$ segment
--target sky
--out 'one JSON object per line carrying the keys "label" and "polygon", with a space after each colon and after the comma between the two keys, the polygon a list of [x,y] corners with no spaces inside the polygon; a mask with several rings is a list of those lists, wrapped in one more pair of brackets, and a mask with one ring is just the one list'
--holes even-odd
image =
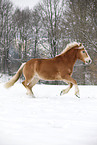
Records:
{"label": "sky", "polygon": [[24,7],[29,7],[30,9],[34,7],[36,5],[38,5],[36,4],[42,0],[12,0],[10,1],[14,4],[13,5],[22,9],[26,8]]}

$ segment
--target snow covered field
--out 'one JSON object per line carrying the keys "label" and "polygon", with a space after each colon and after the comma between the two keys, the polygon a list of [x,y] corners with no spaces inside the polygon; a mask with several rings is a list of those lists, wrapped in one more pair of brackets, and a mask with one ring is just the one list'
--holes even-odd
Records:
{"label": "snow covered field", "polygon": [[80,99],[75,96],[74,93],[74,88],[72,88],[70,92],[68,94],[61,96],[59,95],[61,90],[67,87],[68,86],[61,86],[41,85],[37,85],[33,88],[36,98],[32,98],[26,95],[26,89],[19,82],[14,85],[14,86],[7,90],[3,87],[4,83],[0,83],[0,145],[97,145],[97,86],[79,86],[80,92]]}

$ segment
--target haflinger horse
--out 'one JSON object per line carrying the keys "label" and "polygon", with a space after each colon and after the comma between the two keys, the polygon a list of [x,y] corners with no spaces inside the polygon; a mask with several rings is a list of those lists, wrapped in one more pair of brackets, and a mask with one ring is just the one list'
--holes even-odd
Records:
{"label": "haflinger horse", "polygon": [[6,88],[8,88],[14,85],[14,83],[18,80],[22,73],[24,74],[25,79],[22,83],[27,90],[27,94],[33,96],[31,97],[35,97],[33,93],[32,88],[40,79],[45,80],[52,80],[50,81],[56,80],[60,80],[65,82],[69,84],[69,87],[61,91],[60,95],[62,95],[68,93],[70,89],[71,89],[74,84],[75,88],[75,95],[80,98],[78,86],[76,81],[71,77],[73,70],[74,65],[77,59],[81,60],[82,61],[86,64],[90,64],[92,61],[90,57],[84,47],[81,43],[73,42],[74,43],[69,43],[63,51],[57,56],[53,58],[47,59],[32,59],[27,62],[22,64],[15,75],[13,76],[11,80],[8,81],[5,85]]}

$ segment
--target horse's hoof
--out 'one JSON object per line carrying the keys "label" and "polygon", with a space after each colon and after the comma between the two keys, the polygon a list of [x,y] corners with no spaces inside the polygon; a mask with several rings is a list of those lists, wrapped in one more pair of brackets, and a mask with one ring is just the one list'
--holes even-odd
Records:
{"label": "horse's hoof", "polygon": [[80,98],[80,95],[79,94],[75,94],[76,96],[76,97]]}
{"label": "horse's hoof", "polygon": [[33,93],[28,93],[27,91],[26,95],[31,96],[32,98],[36,98],[35,97]]}
{"label": "horse's hoof", "polygon": [[70,89],[67,88],[67,89],[61,91],[60,95],[63,95],[68,93]]}
{"label": "horse's hoof", "polygon": [[64,94],[62,90],[60,93],[60,97],[61,96]]}
{"label": "horse's hoof", "polygon": [[33,93],[28,96],[31,96],[32,98],[36,98],[34,94]]}

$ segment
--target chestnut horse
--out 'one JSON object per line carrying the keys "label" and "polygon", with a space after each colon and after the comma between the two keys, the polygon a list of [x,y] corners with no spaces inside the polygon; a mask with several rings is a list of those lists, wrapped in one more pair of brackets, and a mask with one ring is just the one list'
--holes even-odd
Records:
{"label": "chestnut horse", "polygon": [[65,82],[69,84],[69,87],[64,90],[61,91],[60,95],[62,95],[68,93],[70,89],[71,89],[74,84],[75,88],[75,94],[78,98],[79,96],[79,91],[77,83],[71,76],[72,74],[74,65],[77,59],[79,59],[83,61],[84,63],[89,64],[90,64],[92,60],[91,59],[84,47],[81,43],[74,42],[69,44],[68,44],[64,50],[63,50],[61,54],[53,58],[49,59],[32,59],[27,62],[22,64],[17,72],[12,78],[10,81],[5,84],[5,87],[8,88],[12,86],[18,80],[22,73],[22,71],[25,78],[25,79],[22,83],[27,90],[27,94],[28,94],[34,97],[33,90],[32,92],[32,88],[40,79],[45,80],[60,80]]}

